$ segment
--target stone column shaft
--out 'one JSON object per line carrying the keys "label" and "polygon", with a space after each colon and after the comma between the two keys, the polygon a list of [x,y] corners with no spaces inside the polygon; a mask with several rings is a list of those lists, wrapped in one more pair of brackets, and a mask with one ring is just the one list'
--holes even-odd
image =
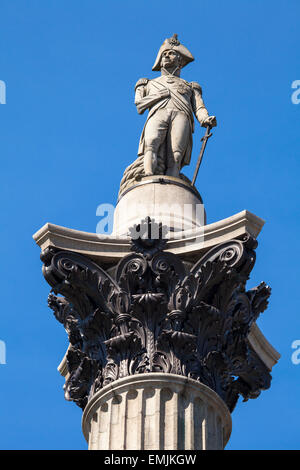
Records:
{"label": "stone column shaft", "polygon": [[111,384],[106,386],[94,395],[84,410],[82,423],[84,435],[91,450],[208,450],[212,449],[219,450],[224,448],[229,438],[231,430],[231,417],[228,408],[215,392],[206,386],[191,379],[173,374],[150,373],[137,375],[120,379]]}

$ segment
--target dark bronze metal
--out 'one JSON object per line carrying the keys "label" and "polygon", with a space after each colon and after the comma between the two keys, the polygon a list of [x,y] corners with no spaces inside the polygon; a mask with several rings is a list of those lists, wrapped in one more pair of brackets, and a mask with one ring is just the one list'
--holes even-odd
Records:
{"label": "dark bronze metal", "polygon": [[[261,391],[270,387],[271,376],[267,367],[252,348],[247,338],[251,327],[258,317],[267,307],[271,289],[263,282],[257,287],[247,291],[245,286],[255,262],[255,250],[257,243],[250,235],[217,245],[209,251],[188,271],[179,257],[165,250],[164,229],[148,217],[141,224],[141,237],[132,241],[132,253],[124,257],[117,266],[115,280],[99,266],[86,257],[73,252],[48,248],[42,255],[44,276],[52,288],[48,302],[57,320],[64,325],[70,344],[67,356],[68,377],[64,386],[66,399],[73,401],[83,408],[94,393],[106,385],[120,378],[135,374],[153,372],[174,373],[195,379],[213,389],[225,402],[232,412],[240,395],[246,400],[257,397]],[[160,238],[154,239],[147,235],[156,224]]]}

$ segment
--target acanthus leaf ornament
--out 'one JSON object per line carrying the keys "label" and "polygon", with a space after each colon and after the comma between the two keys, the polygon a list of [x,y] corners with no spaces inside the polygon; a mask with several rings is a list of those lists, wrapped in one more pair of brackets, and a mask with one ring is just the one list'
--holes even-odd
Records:
{"label": "acanthus leaf ornament", "polygon": [[165,251],[164,227],[156,223],[160,239],[148,238],[156,222],[147,217],[138,227],[142,238],[132,240],[132,252],[121,260],[116,268],[114,279],[103,269],[88,258],[77,253],[49,248],[42,255],[44,276],[52,288],[48,302],[58,321],[64,325],[69,338],[70,345],[67,355],[68,378],[65,385],[65,396],[83,408],[97,390],[109,383],[127,375],[151,372],[173,373],[187,376],[204,383],[218,393],[232,411],[240,394],[244,400],[257,397],[260,391],[269,387],[271,378],[268,368],[259,358],[248,341],[249,329],[267,306],[271,289],[264,283],[246,292],[246,283],[255,261],[256,240],[249,236],[219,244],[209,251],[189,270],[178,256]]}

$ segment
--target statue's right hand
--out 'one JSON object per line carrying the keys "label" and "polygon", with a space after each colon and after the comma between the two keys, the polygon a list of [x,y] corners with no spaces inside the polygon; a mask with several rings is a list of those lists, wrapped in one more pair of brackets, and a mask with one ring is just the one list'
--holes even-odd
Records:
{"label": "statue's right hand", "polygon": [[170,92],[169,89],[165,88],[166,89],[161,90],[159,93],[162,98],[166,98],[170,96]]}

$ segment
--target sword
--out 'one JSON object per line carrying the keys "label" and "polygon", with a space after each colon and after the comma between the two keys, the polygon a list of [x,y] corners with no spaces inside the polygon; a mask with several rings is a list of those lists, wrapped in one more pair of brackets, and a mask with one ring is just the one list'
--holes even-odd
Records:
{"label": "sword", "polygon": [[202,140],[202,145],[198,159],[192,182],[192,186],[194,186],[198,173],[200,165],[202,161],[206,145],[208,139],[213,135],[210,131],[211,130],[211,126],[207,126],[205,135],[202,137],[201,142]]}

